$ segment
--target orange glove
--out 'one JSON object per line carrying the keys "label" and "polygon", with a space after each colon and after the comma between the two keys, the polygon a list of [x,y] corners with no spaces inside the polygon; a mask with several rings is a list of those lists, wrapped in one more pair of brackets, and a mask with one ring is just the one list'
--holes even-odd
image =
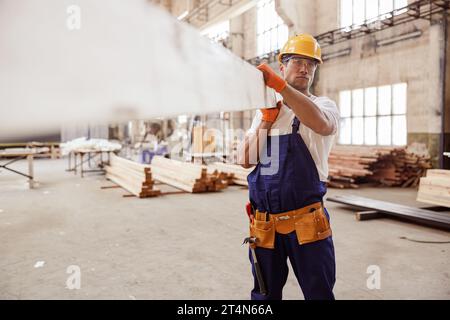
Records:
{"label": "orange glove", "polygon": [[275,122],[278,116],[281,106],[280,104],[277,104],[277,107],[270,108],[266,108],[260,109],[262,113],[262,121],[271,122],[271,123]]}
{"label": "orange glove", "polygon": [[261,64],[257,67],[263,74],[265,82],[268,87],[272,88],[279,93],[280,92],[286,87],[287,83],[286,81],[279,76],[265,63]]}

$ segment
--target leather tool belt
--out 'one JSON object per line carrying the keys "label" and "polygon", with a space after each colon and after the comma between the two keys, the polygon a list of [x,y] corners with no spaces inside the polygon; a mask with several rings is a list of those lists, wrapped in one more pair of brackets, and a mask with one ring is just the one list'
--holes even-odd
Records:
{"label": "leather tool belt", "polygon": [[302,208],[278,214],[269,214],[262,212],[256,211],[255,218],[250,225],[250,237],[257,237],[256,246],[259,247],[273,249],[275,240],[275,233],[288,234],[295,231],[297,236],[298,242],[301,245],[325,239],[333,235],[321,201]]}

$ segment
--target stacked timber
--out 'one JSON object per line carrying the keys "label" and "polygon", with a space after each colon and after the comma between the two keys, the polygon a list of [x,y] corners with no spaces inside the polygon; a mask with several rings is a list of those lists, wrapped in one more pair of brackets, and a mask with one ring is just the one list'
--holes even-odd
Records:
{"label": "stacked timber", "polygon": [[215,162],[208,165],[208,170],[214,170],[222,174],[228,182],[229,185],[233,184],[240,185],[248,186],[247,177],[249,173],[254,169],[252,168],[246,169],[239,165],[219,162]]}
{"label": "stacked timber", "polygon": [[227,186],[235,184],[233,182],[234,174],[229,174],[216,169],[208,165],[204,165],[203,168],[207,169],[207,174],[210,179],[214,179],[221,182],[221,184]]}
{"label": "stacked timber", "polygon": [[423,156],[408,152],[407,148],[393,148],[389,153],[382,155],[379,159],[371,168],[373,175],[368,179],[386,186],[417,187],[421,178],[425,175],[427,170],[431,168],[430,158],[426,156]]}
{"label": "stacked timber", "polygon": [[154,182],[151,171],[150,166],[141,164],[115,155],[116,154],[111,153],[110,158],[110,165],[105,166],[106,176],[107,179],[115,183],[139,198],[153,197],[161,194],[160,190],[154,188]]}
{"label": "stacked timber", "polygon": [[333,148],[329,157],[329,186],[340,188],[357,188],[360,183],[368,182],[372,182],[382,186],[416,187],[420,179],[431,166],[430,157],[428,156],[416,154],[403,147],[378,147],[356,146],[337,146]]}
{"label": "stacked timber", "polygon": [[356,188],[358,187],[357,183],[362,179],[372,174],[372,173],[369,169],[371,164],[377,161],[377,155],[366,148],[361,147],[339,146],[335,146],[329,156],[329,180],[328,184],[330,187],[341,188]]}
{"label": "stacked timber", "polygon": [[154,179],[166,184],[191,193],[195,193],[215,191],[219,191],[227,187],[226,183],[216,175],[208,174],[206,168],[201,165],[165,158],[161,156],[154,156],[151,163],[152,174]]}
{"label": "stacked timber", "polygon": [[450,170],[435,169],[427,171],[426,176],[421,178],[417,197],[417,201],[428,203],[435,205],[440,206],[450,207]]}

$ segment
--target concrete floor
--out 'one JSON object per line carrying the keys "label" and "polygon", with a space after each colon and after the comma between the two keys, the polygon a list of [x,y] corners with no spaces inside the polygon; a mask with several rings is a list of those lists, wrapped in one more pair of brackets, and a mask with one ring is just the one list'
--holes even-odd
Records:
{"label": "concrete floor", "polygon": [[[41,186],[29,191],[25,178],[0,170],[0,299],[248,299],[252,281],[246,246],[240,245],[247,232],[247,218],[243,208],[247,198],[247,191],[235,186],[219,193],[209,194],[181,194],[149,199],[124,198],[122,189],[100,190],[101,186],[110,185],[101,175],[90,175],[82,179],[72,173],[65,172],[66,160],[35,160],[35,174]],[[335,293],[337,299],[450,299],[450,244],[426,244],[412,242],[399,238],[403,236],[415,239],[445,241],[450,240],[450,233],[390,219],[356,222],[352,210],[328,201],[334,235],[337,264],[337,278]],[[357,190],[343,190],[330,189],[328,195],[351,193],[416,206],[425,206],[414,201],[416,191],[411,189],[397,189],[364,188]],[[67,268],[72,265],[79,266],[81,271],[81,288],[77,290],[66,289]],[[369,276],[366,272],[369,265],[378,265],[381,271],[381,288],[369,290],[365,284]],[[284,299],[303,299],[295,278],[291,271],[284,293]],[[37,261],[46,261],[42,268],[34,268]],[[20,162],[14,168],[26,168],[26,162]]]}

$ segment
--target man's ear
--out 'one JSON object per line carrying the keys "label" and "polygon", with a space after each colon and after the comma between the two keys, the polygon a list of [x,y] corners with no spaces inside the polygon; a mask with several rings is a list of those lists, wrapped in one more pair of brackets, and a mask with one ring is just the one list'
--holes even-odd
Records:
{"label": "man's ear", "polygon": [[282,76],[284,79],[284,74],[285,66],[282,62],[279,66],[279,69]]}

